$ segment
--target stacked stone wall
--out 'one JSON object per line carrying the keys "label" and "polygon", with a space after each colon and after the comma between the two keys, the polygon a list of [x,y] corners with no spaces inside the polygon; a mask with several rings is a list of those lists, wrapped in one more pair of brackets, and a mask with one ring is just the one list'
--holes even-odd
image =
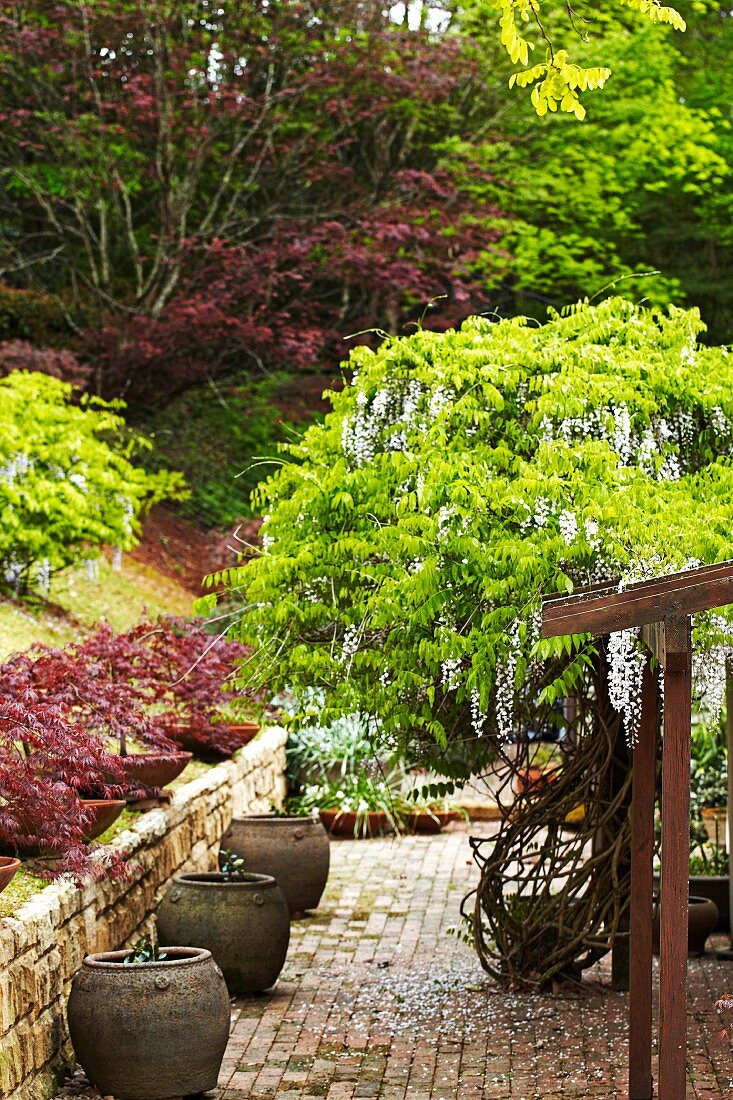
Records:
{"label": "stacked stone wall", "polygon": [[48,886],[11,917],[0,919],[0,1099],[5,1100],[44,1100],[54,1093],[59,1077],[72,1061],[65,1010],[72,979],[86,954],[125,946],[151,930],[155,909],[174,875],[181,871],[206,870],[215,866],[219,842],[234,815],[264,813],[281,806],[285,795],[285,731],[273,728],[264,731],[231,761],[222,764],[176,791],[171,803],[142,814],[134,827],[121,834],[109,847],[128,857],[130,873],[126,879],[107,879],[80,889],[65,881]]}

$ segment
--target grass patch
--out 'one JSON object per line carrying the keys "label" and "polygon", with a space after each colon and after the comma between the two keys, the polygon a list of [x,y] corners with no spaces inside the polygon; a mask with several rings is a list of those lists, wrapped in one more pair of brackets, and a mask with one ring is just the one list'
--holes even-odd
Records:
{"label": "grass patch", "polygon": [[292,436],[292,426],[283,420],[274,402],[282,377],[275,375],[260,381],[247,376],[189,389],[139,426],[154,438],[154,450],[144,460],[150,469],[169,468],[184,472],[192,496],[180,503],[177,510],[209,528],[228,525],[253,515],[250,500],[252,489],[275,468],[261,461],[264,457],[277,459],[277,442]]}
{"label": "grass patch", "polygon": [[23,601],[7,598],[0,599],[0,659],[34,644],[65,645],[94,627],[99,621],[107,621],[117,630],[129,629],[146,614],[154,617],[161,613],[190,614],[192,599],[190,592],[171,578],[163,575],[153,568],[125,556],[121,571],[114,571],[106,560],[100,560],[98,578],[90,581],[84,569],[68,569],[53,579],[48,600],[31,599]]}
{"label": "grass patch", "polygon": [[0,895],[0,918],[12,916],[22,906],[42,890],[49,885],[48,881],[31,874],[22,867],[17,872],[9,885]]}

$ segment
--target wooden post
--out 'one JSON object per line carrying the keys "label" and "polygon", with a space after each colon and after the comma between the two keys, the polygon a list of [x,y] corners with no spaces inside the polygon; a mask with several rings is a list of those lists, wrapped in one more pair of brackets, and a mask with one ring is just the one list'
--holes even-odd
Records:
{"label": "wooden post", "polygon": [[686,1093],[686,995],[687,973],[690,739],[691,721],[691,620],[687,618],[665,620],[664,736],[662,776],[662,845],[661,860],[659,1064],[659,1100],[684,1100]]}
{"label": "wooden post", "polygon": [[648,659],[643,674],[640,730],[638,741],[633,752],[633,781],[631,827],[630,1011],[629,1030],[629,1100],[651,1100],[653,1093],[651,1053],[652,1043],[652,937],[653,891],[654,810],[656,787],[656,763],[659,714],[659,701],[657,677]]}
{"label": "wooden post", "polygon": [[731,915],[731,933],[730,937],[731,949],[733,949],[733,877],[730,873],[730,868],[733,861],[733,703],[733,663],[729,657],[726,661],[726,725],[727,747],[727,784],[728,788],[727,811],[727,844],[729,864],[729,911]]}

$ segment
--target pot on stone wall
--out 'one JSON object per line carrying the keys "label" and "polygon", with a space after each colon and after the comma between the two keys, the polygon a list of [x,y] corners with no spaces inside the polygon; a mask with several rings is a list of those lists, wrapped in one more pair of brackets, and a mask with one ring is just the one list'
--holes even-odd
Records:
{"label": "pot on stone wall", "polygon": [[17,858],[0,856],[0,893],[6,888],[21,865],[21,861]]}
{"label": "pot on stone wall", "polygon": [[205,762],[215,762],[232,757],[233,753],[254,739],[261,727],[257,722],[242,722],[240,723],[227,723],[226,727],[230,749],[225,749],[211,743],[210,739],[203,736],[192,725],[178,724],[167,725],[165,729],[166,736],[177,745]]}
{"label": "pot on stone wall", "polygon": [[306,817],[278,817],[271,815],[234,818],[221,843],[222,849],[230,849],[244,860],[246,871],[273,876],[284,894],[291,914],[300,913],[317,908],[327,882],[330,862],[330,847],[326,830],[319,819]]}
{"label": "pot on stone wall", "polygon": [[199,948],[165,947],[166,960],[137,964],[124,964],[125,950],[87,956],[73,982],[68,1007],[68,1021],[73,1047],[84,1072],[102,1096],[114,1096],[116,1100],[164,1100],[214,1090],[229,1036],[230,1006],[224,979],[209,951]]}
{"label": "pot on stone wall", "polygon": [[[690,875],[689,877],[689,895],[698,897],[707,898],[714,902],[718,910],[718,922],[712,931],[716,933],[731,932],[729,894],[729,876],[703,875]],[[660,886],[660,880],[659,875],[655,873],[653,882],[655,894],[659,892]]]}
{"label": "pot on stone wall", "polygon": [[179,874],[163,899],[158,914],[158,938],[161,943],[171,942],[205,946],[222,969],[230,993],[249,994],[262,991],[274,985],[284,965],[290,938],[290,924],[287,902],[273,877],[246,872],[235,879],[218,872]]}

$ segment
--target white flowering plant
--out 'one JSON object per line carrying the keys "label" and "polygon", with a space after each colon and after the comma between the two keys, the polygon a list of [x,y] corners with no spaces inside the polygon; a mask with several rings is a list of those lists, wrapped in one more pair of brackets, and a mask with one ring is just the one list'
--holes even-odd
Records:
{"label": "white flowering plant", "polygon": [[[439,750],[442,772],[471,770],[492,742],[519,738],[566,696],[593,698],[600,663],[612,664],[606,685],[633,741],[638,713],[640,662],[633,636],[612,639],[607,652],[587,636],[540,639],[540,599],[542,592],[572,592],[577,586],[621,576],[627,581],[733,556],[733,354],[697,342],[704,327],[697,311],[646,309],[616,297],[594,305],[583,302],[537,327],[525,319],[470,318],[459,330],[386,339],[376,352],[360,346],[351,353],[344,390],[330,394],[334,411],[286,449],[284,464],[256,493],[265,512],[266,549],[258,559],[210,579],[241,597],[243,609],[237,629],[255,651],[244,672],[251,682],[322,690],[326,703],[323,720],[355,711],[379,716],[379,736],[393,736],[413,758],[416,748]],[[730,644],[727,617],[719,612],[716,620],[698,618],[696,644],[713,639],[720,653]]]}
{"label": "white flowering plant", "polygon": [[150,444],[128,428],[120,414],[122,404],[75,396],[71,385],[37,372],[16,371],[0,382],[0,587],[19,595],[33,589],[45,596],[53,574],[69,566],[88,561],[88,576],[94,577],[96,557],[105,544],[127,551],[138,542],[140,512],[163,498],[180,498],[185,492],[181,475],[163,471],[151,474],[134,463],[134,456]]}

